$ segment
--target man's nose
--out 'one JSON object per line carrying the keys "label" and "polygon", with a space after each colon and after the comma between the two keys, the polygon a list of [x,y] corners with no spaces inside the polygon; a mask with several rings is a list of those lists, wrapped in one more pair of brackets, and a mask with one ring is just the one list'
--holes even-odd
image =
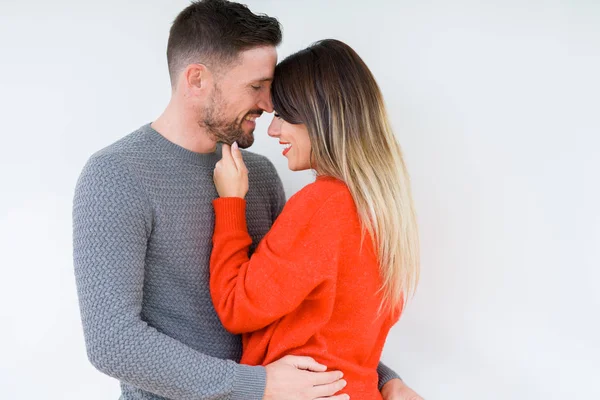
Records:
{"label": "man's nose", "polygon": [[273,112],[273,106],[271,98],[270,91],[269,91],[264,95],[262,96],[258,104],[259,107],[263,110],[269,113]]}

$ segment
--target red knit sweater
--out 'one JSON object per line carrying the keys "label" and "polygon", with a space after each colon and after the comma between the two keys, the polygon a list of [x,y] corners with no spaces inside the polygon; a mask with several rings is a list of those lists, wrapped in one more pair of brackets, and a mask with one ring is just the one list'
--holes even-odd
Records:
{"label": "red knit sweater", "polygon": [[381,297],[377,294],[381,281],[376,253],[368,236],[361,242],[361,228],[355,204],[345,184],[332,178],[319,177],[316,182],[308,185],[290,199],[271,229],[260,243],[252,257],[248,259],[248,249],[252,242],[246,228],[245,201],[239,198],[223,198],[213,201],[216,215],[210,271],[210,289],[215,308],[225,328],[232,333],[243,334],[243,352],[242,363],[252,365],[266,365],[288,354],[309,356],[328,366],[329,370],[341,370],[349,385],[340,393],[348,393],[353,400],[368,400],[379,399],[377,367],[387,334],[399,317],[399,313],[377,315]]}

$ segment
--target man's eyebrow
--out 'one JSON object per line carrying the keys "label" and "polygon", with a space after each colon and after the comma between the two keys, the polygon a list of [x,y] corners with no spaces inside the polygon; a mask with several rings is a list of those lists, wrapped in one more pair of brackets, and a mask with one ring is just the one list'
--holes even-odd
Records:
{"label": "man's eyebrow", "polygon": [[273,77],[263,77],[265,78],[257,79],[257,80],[261,82],[265,82],[272,81],[273,79]]}

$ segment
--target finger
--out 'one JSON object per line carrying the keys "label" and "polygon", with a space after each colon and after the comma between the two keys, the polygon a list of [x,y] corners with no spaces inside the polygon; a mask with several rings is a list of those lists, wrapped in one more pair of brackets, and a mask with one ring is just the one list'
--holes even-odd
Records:
{"label": "finger", "polygon": [[313,358],[304,356],[286,356],[284,359],[286,363],[291,365],[299,369],[317,372],[322,372],[327,370],[327,367],[324,365],[316,362]]}
{"label": "finger", "polygon": [[221,161],[226,165],[228,165],[231,163],[235,164],[234,163],[231,152],[231,147],[227,144],[223,144],[222,147],[222,157]]}
{"label": "finger", "polygon": [[338,381],[343,377],[343,373],[340,371],[332,371],[328,372],[311,372],[311,382],[314,386],[323,385],[334,383]]}
{"label": "finger", "polygon": [[234,161],[239,172],[240,171],[246,171],[246,167],[244,161],[243,162],[243,157],[238,145],[237,142],[234,142],[231,148],[231,154]]}
{"label": "finger", "polygon": [[332,383],[326,385],[314,386],[311,393],[313,398],[326,398],[330,399],[330,396],[334,395],[345,387],[348,383],[342,379],[336,382]]}

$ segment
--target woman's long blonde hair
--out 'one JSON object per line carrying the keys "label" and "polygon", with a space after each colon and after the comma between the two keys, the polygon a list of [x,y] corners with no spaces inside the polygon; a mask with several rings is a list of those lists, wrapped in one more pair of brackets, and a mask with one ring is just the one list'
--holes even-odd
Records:
{"label": "woman's long blonde hair", "polygon": [[320,41],[301,51],[289,56],[276,67],[272,90],[274,110],[286,121],[293,124],[306,124],[309,133],[313,156],[312,160],[318,174],[337,178],[347,185],[355,202],[364,232],[370,234],[379,259],[383,298],[382,307],[392,310],[403,305],[406,300],[414,294],[419,278],[419,242],[416,216],[411,193],[410,182],[400,146],[390,126],[381,92],[372,74],[364,62],[352,48],[338,40],[328,39]]}

